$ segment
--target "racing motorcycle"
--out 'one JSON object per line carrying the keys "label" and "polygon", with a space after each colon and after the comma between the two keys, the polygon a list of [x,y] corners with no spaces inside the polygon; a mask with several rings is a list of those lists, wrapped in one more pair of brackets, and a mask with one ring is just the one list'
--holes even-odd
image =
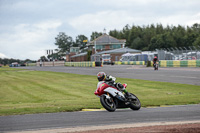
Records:
{"label": "racing motorcycle", "polygon": [[[94,93],[96,95],[99,97],[100,97],[100,101],[102,105],[106,110],[110,112],[114,112],[117,108],[131,108],[133,110],[139,110],[141,108],[141,104],[139,99],[134,94],[130,93],[129,92],[129,96],[128,96],[121,91],[116,86],[117,83],[112,83],[115,85],[112,85],[107,82],[103,82],[102,84],[98,86],[98,87]],[[123,87],[127,88],[127,84],[123,84]]]}
{"label": "racing motorcycle", "polygon": [[154,70],[158,70],[158,67],[159,63],[157,62],[155,63],[154,64]]}

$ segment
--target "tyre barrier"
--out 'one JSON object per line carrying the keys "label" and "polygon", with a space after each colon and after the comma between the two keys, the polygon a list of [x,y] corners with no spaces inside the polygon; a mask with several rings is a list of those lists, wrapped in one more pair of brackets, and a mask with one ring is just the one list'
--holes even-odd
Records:
{"label": "tyre barrier", "polygon": [[65,66],[76,67],[95,67],[95,62],[65,62]]}
{"label": "tyre barrier", "polygon": [[200,60],[179,60],[181,61],[177,60],[162,60],[160,61],[159,62],[159,66],[162,67],[200,67]]}
{"label": "tyre barrier", "polygon": [[[200,60],[160,60],[159,63],[159,67],[200,67]],[[145,62],[146,61],[135,61],[123,62],[117,61],[116,60],[115,65],[145,65]],[[150,62],[146,62],[149,64],[146,64],[149,68],[149,66],[153,67],[153,61],[148,61]]]}
{"label": "tyre barrier", "polygon": [[[159,67],[200,67],[200,60],[160,60],[159,63]],[[152,60],[150,66],[154,67],[153,66],[153,62]]]}

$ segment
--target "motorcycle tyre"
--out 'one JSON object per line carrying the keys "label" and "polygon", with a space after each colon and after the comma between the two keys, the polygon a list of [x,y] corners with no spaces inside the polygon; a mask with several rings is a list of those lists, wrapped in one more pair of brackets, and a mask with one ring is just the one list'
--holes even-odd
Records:
{"label": "motorcycle tyre", "polygon": [[138,100],[137,96],[131,93],[130,94],[132,95],[136,97],[136,98],[139,103],[139,105],[138,106],[131,103],[128,105],[132,110],[139,110],[141,107],[141,103],[139,99]]}
{"label": "motorcycle tyre", "polygon": [[113,102],[113,108],[112,108],[106,104],[105,99],[106,95],[105,97],[106,94],[104,94],[100,96],[100,101],[102,105],[106,110],[110,112],[114,112],[116,109],[116,103],[115,103],[113,98]]}
{"label": "motorcycle tyre", "polygon": [[153,64],[154,70],[156,70],[156,66],[157,65]]}

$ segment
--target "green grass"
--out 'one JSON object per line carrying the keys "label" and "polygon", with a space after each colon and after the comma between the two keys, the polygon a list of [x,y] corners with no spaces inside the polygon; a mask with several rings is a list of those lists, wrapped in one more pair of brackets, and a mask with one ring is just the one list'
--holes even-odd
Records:
{"label": "green grass", "polygon": [[[102,108],[98,97],[95,96],[94,93],[97,84],[97,80],[96,76],[88,76],[83,75],[53,72],[32,71],[28,70],[23,70],[11,68],[0,68],[0,115],[11,115],[18,114],[39,113],[56,112],[73,111],[78,111],[84,108]],[[141,102],[143,107],[150,106],[171,105],[192,104],[196,104],[200,103],[200,86],[181,84],[160,82],[140,80],[133,79],[117,78],[117,82],[126,83],[128,84],[127,90],[137,95]]]}

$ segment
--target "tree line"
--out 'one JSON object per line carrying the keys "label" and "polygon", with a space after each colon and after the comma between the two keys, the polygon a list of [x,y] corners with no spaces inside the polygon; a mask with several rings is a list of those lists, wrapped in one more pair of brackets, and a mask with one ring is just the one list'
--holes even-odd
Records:
{"label": "tree line", "polygon": [[[180,26],[182,25],[175,26],[171,25],[171,26],[168,25],[164,27],[162,24],[157,24],[155,25],[153,24],[145,26],[139,26],[133,25],[131,26],[127,25],[122,28],[122,30],[116,30],[116,29],[109,31],[109,35],[114,37],[118,39],[126,39],[126,43],[125,46],[131,48],[144,51],[152,51],[157,49],[186,47],[187,48],[191,46],[195,46],[195,47],[199,48],[200,44],[200,24],[196,23],[191,26]],[[56,53],[47,56],[47,59],[44,55],[39,58],[43,60],[52,59],[63,59],[61,58],[67,54],[65,53],[70,51],[70,47],[79,47],[82,52],[86,46],[87,42],[83,40],[92,41],[102,35],[102,32],[95,32],[97,31],[91,33],[90,40],[84,35],[79,35],[75,38],[75,42],[72,37],[67,35],[63,32],[60,32],[55,39],[55,44],[58,48],[56,49]],[[1,59],[0,57],[0,64],[9,64],[13,62],[15,62],[22,63],[27,61],[25,60],[26,61],[15,59]]]}
{"label": "tree line", "polygon": [[[171,25],[171,26],[167,25],[165,28],[162,24],[157,24],[155,25],[153,24],[145,26],[138,26],[134,25],[130,26],[128,25],[124,26],[122,30],[116,30],[116,29],[109,31],[109,35],[114,37],[118,39],[126,39],[126,43],[125,46],[131,48],[144,51],[152,51],[157,49],[186,47],[187,48],[191,46],[196,46],[196,47],[200,46],[200,24],[196,23],[191,26],[189,26],[185,27],[180,25],[176,26]],[[63,32],[60,32],[55,39],[56,40],[55,45],[57,45],[58,46],[57,53],[63,53],[58,55],[63,55],[68,51],[69,53],[70,47],[80,47],[80,49],[84,49],[85,46],[86,48],[86,41],[84,44],[83,40],[87,40],[89,41],[87,37],[84,35],[78,35],[75,40],[73,42],[73,38],[67,35]],[[102,32],[95,32],[97,31],[93,32],[92,33],[90,37],[90,41],[92,41],[102,35]]]}
{"label": "tree line", "polygon": [[0,58],[0,65],[8,65],[14,62],[16,62],[22,65],[25,65],[25,63],[34,63],[37,62],[29,59],[24,60],[16,59],[10,58],[12,59],[6,58]]}
{"label": "tree line", "polygon": [[137,26],[133,25],[131,28],[128,24],[121,30],[110,30],[109,35],[119,39],[126,39],[126,47],[146,51],[151,51],[156,49],[171,48],[175,48],[185,47],[187,48],[191,46],[196,46],[196,47],[200,46],[200,24],[195,23],[190,28],[189,26],[185,27],[180,25],[176,26],[171,26],[167,25],[165,28],[162,24],[157,24],[155,25],[153,24],[145,26]]}

